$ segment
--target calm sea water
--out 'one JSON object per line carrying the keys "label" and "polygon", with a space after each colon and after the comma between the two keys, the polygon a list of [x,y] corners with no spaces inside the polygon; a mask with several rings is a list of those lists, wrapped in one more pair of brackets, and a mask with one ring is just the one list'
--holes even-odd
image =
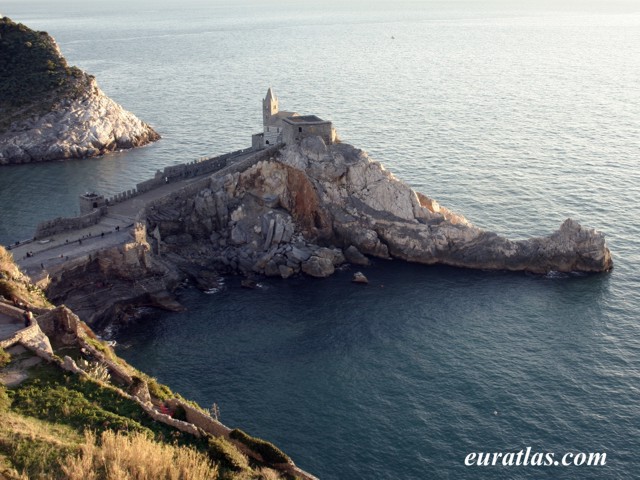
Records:
{"label": "calm sea water", "polygon": [[[365,271],[372,283],[365,288],[350,285],[350,270],[326,280],[265,281],[262,288],[247,292],[231,277],[221,292],[209,296],[189,289],[180,295],[189,312],[156,316],[119,333],[120,355],[202,405],[219,404],[224,422],[274,441],[303,467],[325,479],[595,478],[633,478],[640,467],[640,329],[639,325],[640,207],[640,5],[636,2],[393,2],[196,2],[48,2],[4,0],[0,13],[54,35],[70,62],[96,75],[106,93],[155,127],[165,138],[152,146],[99,159],[0,169],[0,241],[6,243],[30,236],[38,220],[77,212],[76,195],[92,188],[108,194],[132,187],[164,166],[248,146],[251,134],[261,129],[260,100],[272,85],[284,108],[332,119],[342,139],[366,150],[400,178],[483,227],[517,238],[550,233],[568,216],[606,232],[616,265],[611,274],[554,278],[379,262]],[[516,452],[529,446],[540,452],[607,452],[606,468],[464,467],[468,452]]]}

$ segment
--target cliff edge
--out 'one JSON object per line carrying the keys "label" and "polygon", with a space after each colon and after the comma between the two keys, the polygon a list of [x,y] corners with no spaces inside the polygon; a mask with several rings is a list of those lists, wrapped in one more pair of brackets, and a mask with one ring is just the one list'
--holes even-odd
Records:
{"label": "cliff edge", "polygon": [[285,147],[247,168],[212,176],[209,182],[194,193],[193,189],[149,206],[143,215],[159,252],[199,261],[216,270],[287,277],[300,272],[319,277],[330,275],[338,265],[347,261],[354,263],[367,262],[362,254],[382,258],[397,258],[413,262],[483,269],[525,271],[544,274],[553,271],[603,272],[612,268],[612,259],[603,234],[568,219],[550,236],[513,241],[475,226],[462,216],[452,212],[397,179],[379,163],[371,160],[364,151],[343,143],[326,145],[321,137],[309,137]]}
{"label": "cliff edge", "polygon": [[94,77],[77,68],[68,65],[54,39],[45,32],[36,32],[21,24],[16,23],[4,16],[0,21],[0,165],[46,161],[97,156],[115,150],[136,147],[158,140],[160,136],[152,128],[109,98],[100,90]]}
{"label": "cliff edge", "polygon": [[[29,478],[93,479],[122,478],[154,479],[167,478],[187,478],[197,480],[285,479],[318,480],[314,476],[298,468],[288,456],[273,444],[220,423],[216,408],[211,412],[184,398],[118,357],[109,344],[101,341],[75,313],[63,305],[55,308],[16,266],[11,255],[0,245],[0,419],[0,478],[10,480]],[[114,448],[105,448],[109,442]]]}

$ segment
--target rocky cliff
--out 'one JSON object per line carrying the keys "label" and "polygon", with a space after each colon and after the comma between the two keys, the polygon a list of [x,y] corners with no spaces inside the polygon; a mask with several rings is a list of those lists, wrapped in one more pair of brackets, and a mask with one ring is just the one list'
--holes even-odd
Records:
{"label": "rocky cliff", "polygon": [[0,20],[0,165],[15,163],[24,163],[96,156],[118,149],[125,149],[143,145],[161,138],[152,128],[106,96],[99,88],[95,78],[74,67],[69,67],[53,38],[44,32],[36,32],[21,24],[16,24],[6,17]]}
{"label": "rocky cliff", "polygon": [[[237,480],[253,478],[318,480],[314,476],[298,468],[291,459],[275,445],[223,424],[195,403],[187,400],[119,358],[108,344],[103,343],[79,317],[64,305],[54,308],[18,268],[9,253],[0,246],[0,400],[0,478],[9,480],[29,478],[86,478],[103,479],[115,477],[144,479],[177,478],[217,480]],[[148,247],[143,237],[145,229],[137,229],[131,242],[119,250],[106,251],[97,262],[107,275],[125,280],[148,273],[161,273],[146,254]],[[104,448],[98,454],[93,431],[102,437],[102,448],[106,439],[126,433],[126,438],[139,438],[135,445],[119,444],[110,455]],[[25,306],[35,313],[25,324]],[[108,457],[108,472],[103,468]]]}
{"label": "rocky cliff", "polygon": [[427,264],[439,263],[460,267],[527,271],[536,273],[580,271],[599,272],[611,269],[612,261],[603,234],[591,229],[586,229],[570,219],[564,222],[558,231],[546,237],[512,241],[474,226],[464,218],[438,205],[436,201],[414,191],[368,157],[366,153],[347,144],[326,145],[320,137],[312,137],[282,149],[270,159],[261,161],[242,171],[211,177],[209,184],[195,194],[175,195],[148,208],[144,215],[158,251],[205,264],[218,270],[286,277],[301,272],[318,277],[330,275],[343,262],[366,263],[367,259],[361,254],[382,258],[395,258]]}

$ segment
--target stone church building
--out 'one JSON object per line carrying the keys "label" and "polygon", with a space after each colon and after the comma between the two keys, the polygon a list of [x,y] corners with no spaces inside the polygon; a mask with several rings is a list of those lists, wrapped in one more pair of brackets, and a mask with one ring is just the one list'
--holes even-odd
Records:
{"label": "stone church building", "polygon": [[336,133],[331,121],[326,121],[314,115],[308,115],[302,116],[295,112],[279,111],[279,102],[270,86],[262,103],[263,122],[264,132],[252,136],[252,145],[255,150],[282,143],[293,143],[309,136],[320,136],[328,144],[334,143],[336,139]]}

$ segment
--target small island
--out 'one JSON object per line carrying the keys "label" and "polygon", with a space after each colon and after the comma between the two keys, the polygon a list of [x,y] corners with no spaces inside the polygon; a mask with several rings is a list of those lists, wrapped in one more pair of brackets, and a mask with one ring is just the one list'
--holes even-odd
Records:
{"label": "small island", "polygon": [[105,95],[100,89],[95,78],[76,67],[68,65],[54,39],[45,32],[37,32],[4,16],[0,21],[0,165],[15,164],[92,157],[116,150],[141,146],[160,138],[157,132]]}

